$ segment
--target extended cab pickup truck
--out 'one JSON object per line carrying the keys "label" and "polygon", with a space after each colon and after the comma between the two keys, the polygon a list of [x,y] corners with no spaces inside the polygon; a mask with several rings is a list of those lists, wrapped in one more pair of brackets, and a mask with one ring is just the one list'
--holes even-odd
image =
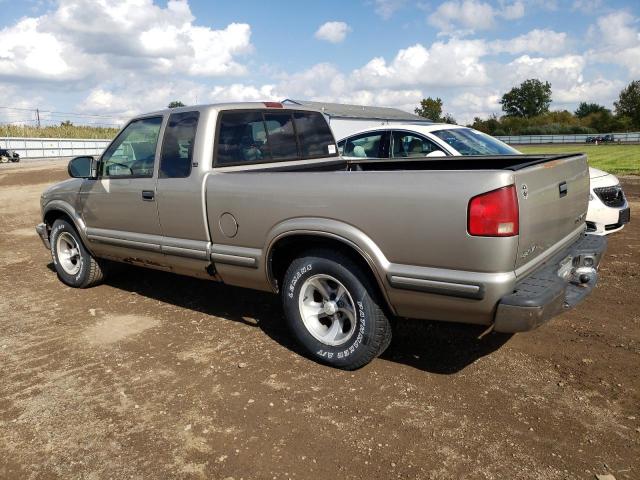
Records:
{"label": "extended cab pickup truck", "polygon": [[43,221],[36,229],[52,255],[58,277],[69,286],[83,288],[97,284],[112,260],[281,294],[286,321],[295,337],[313,358],[341,369],[362,367],[386,349],[391,339],[390,317],[408,317],[486,325],[488,330],[513,333],[532,329],[583,299],[597,283],[597,268],[606,245],[605,238],[584,234],[589,190],[589,175],[585,155],[448,157],[396,159],[342,159],[331,132],[321,112],[266,102],[210,105],[167,110],[141,116],[128,123],[99,158],[77,157],[68,164],[71,179],[52,186],[43,193],[41,201]]}

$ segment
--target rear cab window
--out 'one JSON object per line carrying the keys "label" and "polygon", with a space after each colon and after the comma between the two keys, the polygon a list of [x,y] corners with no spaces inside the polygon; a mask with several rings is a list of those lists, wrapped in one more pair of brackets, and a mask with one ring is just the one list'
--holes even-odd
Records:
{"label": "rear cab window", "polygon": [[221,111],[219,115],[214,156],[214,166],[226,166],[331,157],[338,157],[335,140],[326,120],[320,112],[284,110],[275,111],[271,109],[250,111],[236,110]]}

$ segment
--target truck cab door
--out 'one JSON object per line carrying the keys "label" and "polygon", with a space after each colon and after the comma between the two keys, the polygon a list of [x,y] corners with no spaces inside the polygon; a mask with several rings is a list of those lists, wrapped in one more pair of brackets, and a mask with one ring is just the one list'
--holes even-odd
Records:
{"label": "truck cab door", "polygon": [[173,271],[193,275],[209,275],[205,269],[210,263],[208,251],[209,241],[208,226],[205,221],[206,213],[202,197],[203,178],[210,166],[200,165],[198,159],[211,158],[204,150],[204,139],[206,132],[204,128],[198,128],[200,113],[196,111],[184,111],[170,114],[164,130],[160,159],[157,186],[157,197],[158,213],[163,235],[162,249]]}
{"label": "truck cab door", "polygon": [[84,183],[80,195],[80,205],[82,216],[87,228],[87,237],[91,243],[90,248],[99,256],[128,259],[134,263],[147,263],[161,265],[163,259],[160,248],[162,235],[158,215],[156,200],[157,161],[159,148],[158,141],[163,120],[162,115],[132,120],[105,151],[99,161],[97,178],[88,180]]}

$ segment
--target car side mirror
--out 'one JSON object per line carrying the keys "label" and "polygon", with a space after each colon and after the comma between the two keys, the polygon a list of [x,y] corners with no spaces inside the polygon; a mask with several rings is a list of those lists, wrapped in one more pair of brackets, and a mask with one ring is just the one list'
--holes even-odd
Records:
{"label": "car side mirror", "polygon": [[443,151],[439,150],[434,150],[426,155],[426,157],[442,157],[447,156]]}
{"label": "car side mirror", "polygon": [[96,178],[97,174],[97,163],[94,157],[90,156],[80,156],[72,159],[68,165],[68,173],[71,178]]}

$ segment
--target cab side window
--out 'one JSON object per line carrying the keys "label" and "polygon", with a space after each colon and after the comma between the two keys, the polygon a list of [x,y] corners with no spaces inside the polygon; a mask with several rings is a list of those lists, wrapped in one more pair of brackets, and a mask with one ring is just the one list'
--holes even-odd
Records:
{"label": "cab side window", "polygon": [[101,159],[100,176],[105,177],[152,177],[154,168],[156,148],[163,117],[152,117],[132,121],[106,150]]}
{"label": "cab side window", "polygon": [[417,157],[426,157],[429,153],[442,149],[430,140],[424,137],[405,132],[393,132],[392,141],[392,157],[396,158]]}
{"label": "cab side window", "polygon": [[163,141],[160,163],[159,178],[185,178],[189,176],[191,172],[194,145],[199,117],[199,112],[184,112],[170,115],[165,131]]}

